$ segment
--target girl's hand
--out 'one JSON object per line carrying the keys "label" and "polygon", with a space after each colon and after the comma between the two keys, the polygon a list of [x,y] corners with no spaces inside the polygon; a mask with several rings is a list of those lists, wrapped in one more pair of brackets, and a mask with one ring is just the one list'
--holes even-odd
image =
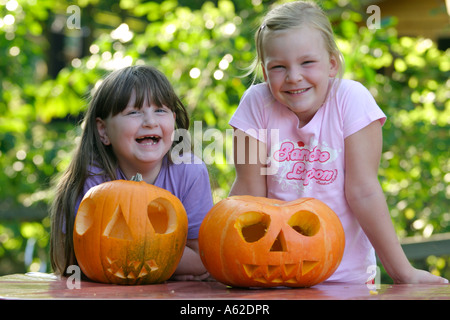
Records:
{"label": "girl's hand", "polygon": [[426,271],[413,268],[412,269],[412,270],[405,278],[401,280],[396,282],[397,283],[402,283],[417,284],[424,283],[443,284],[447,284],[450,282],[446,279],[432,274]]}
{"label": "girl's hand", "polygon": [[428,272],[412,267],[401,247],[394,229],[382,188],[378,180],[378,170],[382,147],[381,125],[378,120],[374,122],[356,133],[346,138],[345,145],[346,166],[345,189],[348,203],[374,248],[386,271],[395,283],[448,283],[448,280],[434,275]]}

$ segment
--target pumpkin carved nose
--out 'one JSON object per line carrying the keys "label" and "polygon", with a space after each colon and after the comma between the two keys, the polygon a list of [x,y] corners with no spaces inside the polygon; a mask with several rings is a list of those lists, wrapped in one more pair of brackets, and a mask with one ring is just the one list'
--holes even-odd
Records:
{"label": "pumpkin carved nose", "polygon": [[116,209],[110,221],[105,229],[104,234],[105,236],[117,239],[131,241],[133,240],[133,236],[123,215],[122,209],[119,204]]}
{"label": "pumpkin carved nose", "polygon": [[287,250],[286,246],[286,242],[284,239],[283,231],[280,231],[280,232],[277,237],[273,243],[271,249],[270,247],[270,251],[281,252],[286,252]]}
{"label": "pumpkin carved nose", "polygon": [[286,246],[286,242],[282,231],[280,231],[277,237],[271,247],[270,251],[273,252],[286,252],[287,250]]}

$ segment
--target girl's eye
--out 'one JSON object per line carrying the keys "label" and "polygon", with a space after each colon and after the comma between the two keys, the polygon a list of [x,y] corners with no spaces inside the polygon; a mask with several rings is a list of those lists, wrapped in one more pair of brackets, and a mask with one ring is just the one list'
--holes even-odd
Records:
{"label": "girl's eye", "polygon": [[307,64],[311,64],[315,62],[316,61],[309,60],[308,61],[304,61],[303,63],[304,65]]}
{"label": "girl's eye", "polygon": [[141,114],[141,111],[139,110],[130,110],[126,112],[126,115],[137,115]]}
{"label": "girl's eye", "polygon": [[167,113],[171,111],[169,108],[163,105],[164,106],[158,107],[156,108],[155,112],[162,113]]}

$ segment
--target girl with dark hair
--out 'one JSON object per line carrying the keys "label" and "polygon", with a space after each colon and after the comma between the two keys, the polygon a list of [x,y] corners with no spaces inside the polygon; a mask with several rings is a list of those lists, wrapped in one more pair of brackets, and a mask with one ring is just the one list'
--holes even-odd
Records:
{"label": "girl with dark hair", "polygon": [[[175,144],[173,138],[175,130],[186,131],[189,127],[189,117],[185,108],[165,75],[153,67],[143,66],[133,66],[112,72],[106,77],[93,95],[84,119],[81,140],[67,169],[59,179],[50,212],[52,221],[51,244],[50,250],[52,267],[57,274],[65,275],[68,266],[76,264],[72,236],[75,217],[82,198],[90,188],[106,181],[121,179],[128,180],[139,172],[145,182],[168,190],[180,199],[186,209],[189,224],[187,244],[173,279],[196,280],[206,278],[208,275],[198,254],[198,231],[203,218],[213,204],[208,172],[204,163],[191,154],[179,154],[179,152],[170,152]],[[175,156],[193,161],[173,161]]]}

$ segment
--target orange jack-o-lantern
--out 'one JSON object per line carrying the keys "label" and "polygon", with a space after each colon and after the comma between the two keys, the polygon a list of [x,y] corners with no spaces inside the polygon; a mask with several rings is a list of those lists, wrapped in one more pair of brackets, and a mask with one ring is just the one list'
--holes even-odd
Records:
{"label": "orange jack-o-lantern", "polygon": [[187,237],[187,219],[186,212],[180,200],[168,191],[149,184],[143,181],[114,180],[116,181],[106,182],[90,189],[81,202],[75,221],[73,237],[75,254],[79,265],[84,274],[93,281],[118,284],[142,284],[159,283],[165,281],[174,273],[183,253]]}
{"label": "orange jack-o-lantern", "polygon": [[206,268],[215,279],[227,285],[242,287],[272,287],[276,286],[309,287],[326,280],[337,268],[343,256],[345,240],[343,228],[337,215],[321,201],[311,198],[304,198],[289,202],[258,197],[246,196],[234,196],[221,201],[212,208],[203,221],[199,233],[200,256]]}

